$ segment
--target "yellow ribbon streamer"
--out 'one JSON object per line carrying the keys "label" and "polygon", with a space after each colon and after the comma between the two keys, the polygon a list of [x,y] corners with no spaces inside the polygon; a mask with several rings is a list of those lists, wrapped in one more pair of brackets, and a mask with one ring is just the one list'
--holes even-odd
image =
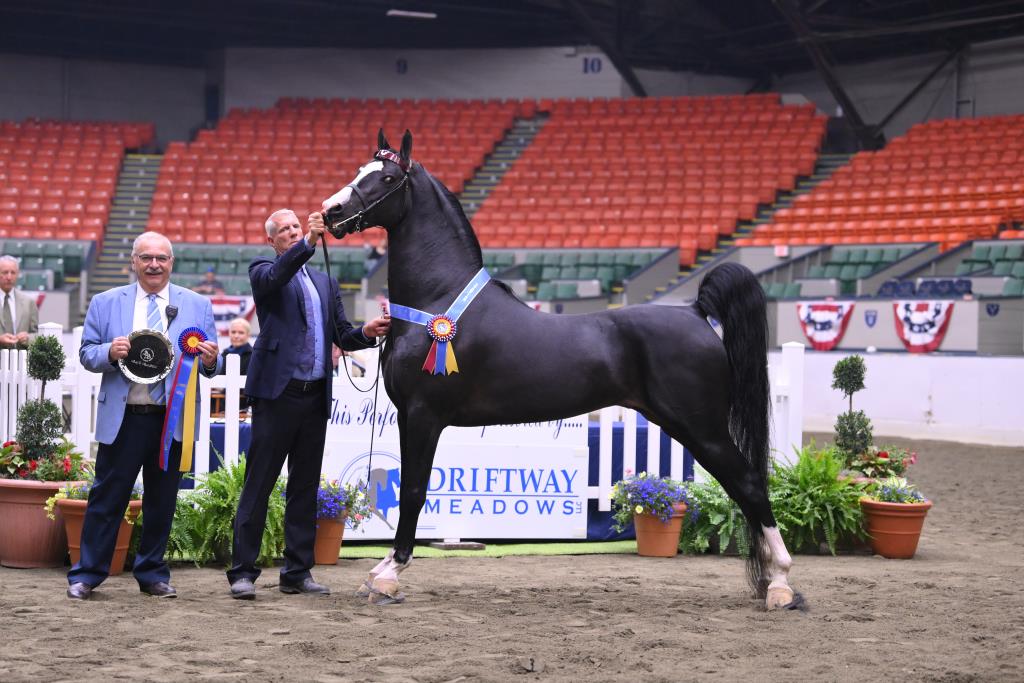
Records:
{"label": "yellow ribbon streamer", "polygon": [[195,436],[196,395],[198,384],[198,366],[201,361],[198,357],[194,357],[184,398],[184,412],[182,430],[183,435],[182,442],[182,448],[179,471],[186,472],[191,470]]}
{"label": "yellow ribbon streamer", "polygon": [[445,362],[446,374],[450,374],[460,372],[455,358],[453,344],[449,342],[446,346]]}

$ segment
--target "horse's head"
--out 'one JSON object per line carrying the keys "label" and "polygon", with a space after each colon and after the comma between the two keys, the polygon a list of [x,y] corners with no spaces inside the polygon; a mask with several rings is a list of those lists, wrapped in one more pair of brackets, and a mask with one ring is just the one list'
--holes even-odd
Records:
{"label": "horse's head", "polygon": [[388,229],[400,222],[408,209],[410,192],[409,174],[412,164],[411,158],[412,136],[408,129],[404,132],[400,149],[397,153],[390,148],[382,129],[378,134],[378,150],[371,161],[362,167],[354,179],[338,192],[323,202],[322,209],[328,229],[336,239],[374,225]]}

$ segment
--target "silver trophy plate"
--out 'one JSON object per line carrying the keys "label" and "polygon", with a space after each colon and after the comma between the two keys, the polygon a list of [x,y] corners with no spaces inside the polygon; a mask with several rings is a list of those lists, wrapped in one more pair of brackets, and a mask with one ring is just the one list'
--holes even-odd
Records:
{"label": "silver trophy plate", "polygon": [[172,371],[174,359],[173,347],[171,341],[164,333],[151,329],[141,329],[131,332],[128,336],[130,347],[127,357],[118,361],[118,366],[123,375],[132,382],[143,384],[152,384],[162,380]]}

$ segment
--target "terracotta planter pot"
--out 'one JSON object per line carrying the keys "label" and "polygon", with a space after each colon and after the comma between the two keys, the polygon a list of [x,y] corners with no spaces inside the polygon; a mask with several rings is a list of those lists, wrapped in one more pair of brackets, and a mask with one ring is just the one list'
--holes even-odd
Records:
{"label": "terracotta planter pot", "polygon": [[[72,565],[78,562],[80,558],[81,535],[87,504],[86,500],[78,500],[61,499],[56,502],[64,519],[69,553]],[[133,526],[126,520],[122,520],[118,533],[114,551],[111,561],[109,575],[113,576],[121,574],[125,567]],[[142,500],[131,500],[127,512],[127,517],[133,522],[138,518],[142,504]]]}
{"label": "terracotta planter pot", "polygon": [[315,565],[335,565],[338,560],[345,526],[343,521],[324,519],[318,519],[315,538],[314,555]]}
{"label": "terracotta planter pot", "polygon": [[58,513],[55,520],[48,519],[44,508],[46,500],[51,497],[68,482],[46,482],[27,480],[0,479],[0,564],[10,567],[25,568],[63,567],[67,546],[62,515]]}
{"label": "terracotta planter pot", "polygon": [[909,559],[914,556],[927,512],[933,506],[931,501],[920,503],[896,503],[880,502],[864,498],[860,502],[865,518],[865,523],[873,552],[887,558],[896,559]]}
{"label": "terracotta planter pot", "polygon": [[674,511],[671,517],[667,522],[663,522],[659,517],[649,514],[634,515],[634,523],[636,534],[638,554],[642,556],[657,557],[672,557],[677,554],[684,513],[688,510],[684,503],[678,503],[673,506]]}

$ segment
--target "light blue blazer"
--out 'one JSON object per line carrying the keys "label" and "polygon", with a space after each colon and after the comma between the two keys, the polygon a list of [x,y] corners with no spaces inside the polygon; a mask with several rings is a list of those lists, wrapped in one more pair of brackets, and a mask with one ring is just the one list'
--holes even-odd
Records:
{"label": "light blue blazer", "polygon": [[[121,427],[131,383],[109,359],[109,349],[114,338],[128,335],[132,331],[137,284],[110,289],[91,298],[86,317],[79,355],[82,366],[86,369],[103,375],[98,397],[96,441],[112,445]],[[175,364],[178,359],[177,338],[187,327],[200,327],[210,340],[218,340],[212,308],[209,298],[170,283],[169,288],[169,304],[178,308],[178,314],[171,323],[168,334],[175,348]],[[164,380],[165,394],[171,396],[174,373],[174,369]],[[212,378],[223,361],[218,355],[218,368],[208,373],[200,362],[200,371]],[[174,437],[179,442],[182,438],[182,426],[179,420]],[[197,433],[199,412],[197,407],[196,417]]]}

